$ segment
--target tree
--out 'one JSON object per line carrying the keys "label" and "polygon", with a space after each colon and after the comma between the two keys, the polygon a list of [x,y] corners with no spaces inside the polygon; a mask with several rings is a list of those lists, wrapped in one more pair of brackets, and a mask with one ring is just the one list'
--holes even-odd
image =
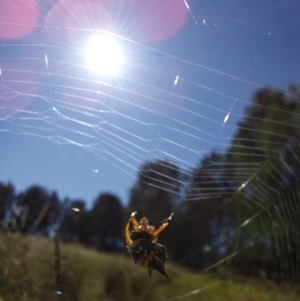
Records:
{"label": "tree", "polygon": [[193,267],[202,268],[206,267],[213,263],[217,258],[222,244],[217,243],[220,237],[225,235],[225,229],[224,225],[228,223],[229,217],[224,215],[221,206],[224,199],[230,192],[226,186],[226,181],[223,180],[224,176],[223,163],[224,165],[224,157],[214,152],[202,160],[198,168],[193,171],[193,177],[188,189],[186,200],[177,209],[175,213],[173,233],[176,233],[172,237],[169,243],[172,251],[174,260],[188,265]]}
{"label": "tree", "polygon": [[123,245],[124,238],[123,229],[123,207],[118,197],[112,194],[108,193],[103,193],[105,194],[100,194],[93,204],[93,207],[90,213],[92,232],[92,242],[98,249],[108,251],[115,251],[120,249]]}
{"label": "tree", "polygon": [[[278,275],[286,275],[293,269],[295,274],[300,272],[299,260],[300,256],[299,239],[295,234],[299,229],[296,225],[300,217],[298,191],[300,171],[299,149],[300,133],[300,90],[293,85],[285,92],[272,89],[262,89],[255,94],[253,103],[247,109],[243,119],[238,126],[238,131],[227,154],[226,164],[231,167],[233,184],[237,189],[235,194],[228,200],[226,207],[232,213],[236,212],[237,227],[241,224],[248,225],[240,228],[239,232],[241,245],[251,244],[251,252],[240,255],[240,260],[244,261],[243,256],[250,256],[247,261],[251,267],[265,266],[274,267]],[[273,263],[281,261],[281,266]],[[241,269],[245,269],[245,265],[240,265]]]}
{"label": "tree", "polygon": [[158,160],[151,162],[147,162],[140,167],[136,184],[131,188],[128,210],[127,214],[133,211],[137,211],[139,216],[147,216],[150,222],[155,222],[156,223],[168,217],[180,200],[181,194],[184,187],[184,177],[178,166],[166,160]]}
{"label": "tree", "polygon": [[92,226],[90,212],[86,209],[84,200],[72,200],[66,199],[62,205],[62,213],[61,211],[62,218],[61,222],[59,226],[59,231],[61,238],[65,241],[69,241],[78,242],[89,246],[92,245]]}
{"label": "tree", "polygon": [[55,224],[56,219],[59,215],[60,209],[60,204],[56,193],[49,194],[44,188],[37,186],[32,186],[23,193],[20,194],[17,198],[19,226],[21,232],[26,233],[33,233],[45,235],[48,235],[51,227]]}
{"label": "tree", "polygon": [[13,186],[10,182],[6,184],[0,183],[0,229],[4,227],[7,221],[8,215],[11,213],[12,209],[13,203],[15,200],[15,191]]}

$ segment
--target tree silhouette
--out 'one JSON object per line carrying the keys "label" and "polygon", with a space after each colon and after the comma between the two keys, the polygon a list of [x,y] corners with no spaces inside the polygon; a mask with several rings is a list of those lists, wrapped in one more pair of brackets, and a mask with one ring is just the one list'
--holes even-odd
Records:
{"label": "tree silhouette", "polygon": [[21,232],[26,233],[33,233],[37,234],[48,235],[51,227],[54,223],[56,219],[59,215],[60,209],[60,205],[59,200],[56,193],[49,194],[44,188],[37,186],[32,186],[25,191],[25,193],[21,193],[17,198],[17,202],[19,213],[20,224],[20,228]]}
{"label": "tree silhouette", "polygon": [[123,207],[118,197],[112,194],[108,193],[103,193],[98,196],[94,203],[91,211],[90,212],[92,236],[92,242],[98,249],[108,251],[115,251],[120,249],[123,245],[124,238],[123,229]]}
{"label": "tree silhouette", "polygon": [[[300,171],[299,151],[300,131],[300,90],[293,85],[286,91],[280,91],[266,88],[259,91],[254,95],[254,101],[246,110],[245,116],[238,126],[238,131],[227,154],[226,163],[232,167],[232,180],[236,187],[242,188],[229,199],[225,207],[233,213],[239,214],[237,221],[251,221],[248,226],[241,229],[239,234],[242,245],[252,244],[251,250],[242,254],[236,261],[236,266],[240,269],[257,270],[261,267],[268,266],[281,276],[289,274],[292,269],[296,274],[300,272],[299,257],[300,257],[299,236],[296,240],[295,232],[300,230],[296,224],[300,217],[298,191]],[[239,261],[245,261],[246,256],[249,266],[241,265]]]}
{"label": "tree silhouette", "polygon": [[11,213],[12,209],[13,203],[16,199],[15,192],[13,185],[10,183],[5,184],[1,183],[0,184],[0,229],[5,227],[7,223],[7,219],[9,218],[8,214]]}
{"label": "tree silhouette", "polygon": [[130,192],[130,197],[127,214],[130,214],[130,211],[137,211],[139,215],[146,216],[151,221],[155,223],[159,222],[170,215],[170,214],[175,208],[181,196],[182,190],[184,187],[184,178],[178,166],[165,160],[158,160],[151,162],[147,162],[141,166],[138,175],[138,179],[136,183],[132,188]]}
{"label": "tree silhouette", "polygon": [[66,199],[62,205],[62,219],[61,223],[59,227],[59,231],[61,238],[65,241],[72,241],[81,243],[87,245],[92,245],[91,237],[92,235],[92,227],[90,213],[86,208],[84,200],[72,200]]}
{"label": "tree silhouette", "polygon": [[228,194],[227,187],[222,186],[223,169],[224,157],[213,152],[202,160],[198,168],[193,171],[193,178],[189,186],[186,199],[176,210],[173,223],[174,227],[173,232],[177,234],[170,239],[169,248],[173,253],[173,259],[178,262],[194,267],[201,268],[207,267],[216,260],[221,245],[214,246],[218,237],[224,234],[224,222],[228,223],[228,217],[224,216],[221,207],[223,200]]}

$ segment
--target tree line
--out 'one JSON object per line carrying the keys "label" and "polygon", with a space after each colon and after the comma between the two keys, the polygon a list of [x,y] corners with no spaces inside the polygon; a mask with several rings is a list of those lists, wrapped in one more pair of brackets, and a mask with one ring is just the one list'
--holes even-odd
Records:
{"label": "tree line", "polygon": [[300,206],[299,202],[300,148],[300,90],[295,86],[291,86],[285,92],[265,87],[254,94],[253,101],[247,108],[229,148],[224,152],[213,151],[199,163],[198,167],[187,172],[168,160],[158,160],[144,163],[140,168],[135,185],[131,188],[129,202],[125,207],[114,193],[101,193],[95,200],[91,209],[87,209],[85,200],[59,199],[57,192],[50,192],[39,186],[33,186],[17,195],[12,183],[0,183],[0,226],[3,231],[40,235],[51,237],[57,228],[62,240],[76,242],[108,252],[120,252],[125,250],[124,227],[132,211],[138,211],[138,218],[146,216],[154,226],[173,212],[175,214],[168,228],[160,235],[160,242],[167,246],[170,260],[199,270],[216,271],[226,264],[242,274],[282,279],[300,277]]}

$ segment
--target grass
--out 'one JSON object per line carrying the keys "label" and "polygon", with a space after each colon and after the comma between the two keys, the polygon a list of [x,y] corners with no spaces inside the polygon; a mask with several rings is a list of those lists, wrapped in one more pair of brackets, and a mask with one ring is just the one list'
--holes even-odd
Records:
{"label": "grass", "polygon": [[19,235],[0,235],[0,301],[21,300],[39,301],[62,300],[80,301],[85,300],[123,301],[132,300],[150,301],[159,300],[186,300],[235,301],[239,300],[244,301],[276,301],[283,300],[288,301],[299,300],[300,296],[296,287],[284,286],[278,286],[266,280],[259,280],[243,278],[234,281],[229,277],[210,277],[192,272],[170,263],[166,263],[166,269],[170,279],[167,279],[155,271],[150,279],[146,270],[134,264],[129,256],[104,254],[75,244],[61,244],[61,271],[59,287],[56,283],[56,277],[54,265],[54,244],[52,240],[34,237],[23,237]]}

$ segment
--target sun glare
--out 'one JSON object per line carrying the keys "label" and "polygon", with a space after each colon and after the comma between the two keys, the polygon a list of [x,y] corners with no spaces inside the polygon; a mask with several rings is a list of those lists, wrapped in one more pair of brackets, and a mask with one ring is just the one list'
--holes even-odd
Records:
{"label": "sun glare", "polygon": [[89,67],[95,72],[105,75],[111,75],[115,74],[119,71],[123,61],[123,55],[121,50],[119,46],[116,41],[111,38],[107,36],[102,36],[96,35],[91,37],[88,43],[86,50],[86,57]]}

